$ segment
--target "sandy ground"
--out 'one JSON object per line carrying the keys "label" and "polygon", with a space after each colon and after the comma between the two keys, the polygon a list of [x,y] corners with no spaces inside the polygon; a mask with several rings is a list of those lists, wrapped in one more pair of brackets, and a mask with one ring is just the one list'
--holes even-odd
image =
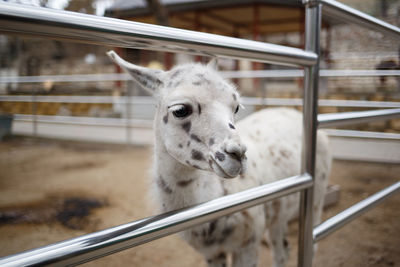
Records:
{"label": "sandy ground", "polygon": [[[0,143],[0,256],[3,256],[107,228],[152,215],[158,213],[148,191],[151,184],[148,171],[151,163],[151,149],[144,147],[133,147],[65,142],[22,138],[12,138]],[[313,266],[400,266],[400,195],[397,195],[320,242]],[[362,199],[399,180],[400,166],[396,165],[356,162],[334,161],[330,183],[341,185],[341,195],[339,203],[324,212],[324,218],[328,218]],[[201,256],[174,235],[85,264],[89,266],[190,266],[202,267],[206,265]],[[289,266],[296,266],[297,246],[297,223],[291,223],[289,231],[289,239],[292,250]],[[270,259],[267,247],[263,246],[261,266],[270,266]]]}

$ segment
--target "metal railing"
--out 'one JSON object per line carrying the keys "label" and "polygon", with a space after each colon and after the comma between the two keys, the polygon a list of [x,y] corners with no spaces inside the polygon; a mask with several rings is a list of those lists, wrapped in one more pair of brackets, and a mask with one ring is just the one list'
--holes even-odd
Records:
{"label": "metal railing", "polygon": [[[10,76],[0,77],[0,83],[29,83],[60,82],[89,82],[112,81],[126,81],[131,80],[131,75],[123,73],[118,74],[114,73],[102,73],[100,74],[86,74],[64,75],[51,75],[29,76]],[[226,78],[297,78],[304,77],[304,71],[297,69],[292,69],[288,70],[262,70],[240,71],[220,71],[221,75]],[[320,71],[320,77],[371,77],[394,76],[400,76],[400,70],[331,70],[325,69]]]}
{"label": "metal railing", "polygon": [[324,4],[324,11],[344,21],[353,22],[387,33],[396,38],[400,37],[398,28],[371,17],[334,1],[322,0],[305,0],[306,20],[306,52],[299,49],[234,38],[112,19],[61,11],[30,7],[0,2],[0,32],[7,33],[28,34],[50,38],[63,39],[103,45],[189,53],[204,55],[226,57],[305,67],[304,80],[305,92],[303,101],[303,127],[304,137],[302,167],[302,175],[289,178],[210,201],[196,206],[140,220],[124,225],[0,259],[0,265],[7,266],[40,265],[48,264],[67,265],[75,265],[153,240],[264,202],[295,192],[301,192],[298,266],[312,266],[313,244],[380,201],[400,190],[400,182],[361,202],[355,206],[314,228],[312,222],[313,212],[312,208],[315,159],[316,133],[318,126],[337,124],[351,119],[353,123],[364,122],[367,117],[386,118],[400,115],[400,109],[395,109],[383,114],[379,111],[371,111],[367,114],[355,113],[350,116],[332,114],[329,118],[317,117],[319,66],[319,37],[321,26],[321,9]]}
{"label": "metal railing", "polygon": [[[116,97],[112,96],[76,96],[34,95],[0,95],[0,102],[30,102],[34,101],[40,103],[42,102],[47,103],[86,103],[107,104],[111,104],[117,102],[125,104],[154,105],[156,102],[153,97],[140,96],[132,97],[120,96]],[[326,99],[318,99],[318,105],[324,107],[345,107],[374,108],[400,108],[400,102],[382,101],[352,100]],[[298,98],[271,98],[249,97],[242,96],[243,105],[257,106],[255,105],[276,106],[302,106],[302,99]]]}

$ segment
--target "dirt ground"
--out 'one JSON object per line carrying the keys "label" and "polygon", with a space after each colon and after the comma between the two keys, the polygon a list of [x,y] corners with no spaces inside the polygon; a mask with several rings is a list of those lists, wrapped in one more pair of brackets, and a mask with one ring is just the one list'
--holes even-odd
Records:
{"label": "dirt ground", "polygon": [[[0,256],[8,255],[143,218],[158,213],[149,191],[151,184],[148,171],[151,163],[151,148],[66,142],[40,139],[12,138],[0,143]],[[313,266],[400,266],[400,195],[398,194],[320,242]],[[400,165],[339,161],[334,161],[330,183],[341,185],[340,202],[324,211],[324,218],[328,218],[362,199],[399,180]],[[201,256],[174,235],[85,264],[89,266],[191,266],[202,267],[206,265]],[[297,223],[291,223],[289,231],[289,240],[292,248],[289,266],[296,266],[297,248]],[[261,266],[270,266],[270,259],[267,247],[263,246]]]}

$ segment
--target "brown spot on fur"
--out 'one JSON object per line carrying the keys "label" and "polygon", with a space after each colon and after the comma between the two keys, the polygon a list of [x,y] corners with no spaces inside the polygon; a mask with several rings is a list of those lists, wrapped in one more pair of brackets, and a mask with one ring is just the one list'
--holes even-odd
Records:
{"label": "brown spot on fur", "polygon": [[255,162],[252,162],[252,165],[255,169],[256,167],[257,166]]}
{"label": "brown spot on fur", "polygon": [[191,151],[191,155],[192,159],[197,160],[204,160],[204,158],[203,153],[197,150],[194,149]]}
{"label": "brown spot on fur", "polygon": [[269,147],[269,152],[271,156],[274,156],[275,154],[272,147]]}
{"label": "brown spot on fur", "polygon": [[194,134],[192,134],[190,135],[191,139],[195,140],[197,142],[201,143],[202,142],[200,138],[196,135]]}
{"label": "brown spot on fur", "polygon": [[212,235],[216,228],[217,224],[218,221],[216,220],[214,221],[212,221],[209,225],[208,234],[209,236]]}
{"label": "brown spot on fur", "polygon": [[173,192],[171,188],[167,185],[164,179],[160,176],[158,180],[157,179],[157,184],[165,193],[170,194]]}
{"label": "brown spot on fur", "polygon": [[164,123],[167,124],[168,122],[168,114],[166,114],[163,118]]}
{"label": "brown spot on fur", "polygon": [[224,229],[221,234],[222,234],[221,239],[219,241],[220,245],[221,244],[233,233],[235,229],[234,226],[228,226],[225,228]]}
{"label": "brown spot on fur", "polygon": [[291,156],[291,152],[286,150],[280,150],[280,155],[285,158],[289,158]]}
{"label": "brown spot on fur", "polygon": [[209,146],[212,146],[215,142],[214,138],[210,138],[209,142]]}
{"label": "brown spot on fur", "polygon": [[280,211],[280,208],[281,204],[280,200],[276,200],[272,202],[272,206],[274,213],[271,219],[271,224],[275,224],[278,219],[278,215]]}
{"label": "brown spot on fur", "polygon": [[187,123],[186,121],[183,125],[182,123],[182,127],[185,131],[185,132],[189,133],[189,132],[191,128],[191,123],[189,120]]}
{"label": "brown spot on fur", "polygon": [[252,220],[253,220],[253,219],[247,210],[242,211],[241,213],[245,219]]}
{"label": "brown spot on fur", "polygon": [[273,163],[275,166],[279,166],[281,162],[281,158],[279,156],[278,159],[277,157]]}
{"label": "brown spot on fur", "polygon": [[199,115],[201,115],[201,105],[199,103],[198,106]]}
{"label": "brown spot on fur", "polygon": [[228,124],[231,129],[235,129],[234,125],[233,125],[230,123]]}
{"label": "brown spot on fur", "polygon": [[190,180],[185,180],[179,181],[178,180],[177,185],[181,187],[185,187],[192,183],[194,180],[192,179],[188,179]]}

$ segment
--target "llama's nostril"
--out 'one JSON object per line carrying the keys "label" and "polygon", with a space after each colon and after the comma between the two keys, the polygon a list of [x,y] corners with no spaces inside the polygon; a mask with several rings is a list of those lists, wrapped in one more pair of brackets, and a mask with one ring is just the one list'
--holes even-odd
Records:
{"label": "llama's nostril", "polygon": [[228,146],[225,150],[226,153],[232,157],[238,160],[238,161],[242,161],[241,160],[246,150],[245,146],[244,148],[243,148],[239,146]]}
{"label": "llama's nostril", "polygon": [[241,155],[238,153],[233,153],[225,152],[233,158],[238,160],[239,162],[241,159]]}

